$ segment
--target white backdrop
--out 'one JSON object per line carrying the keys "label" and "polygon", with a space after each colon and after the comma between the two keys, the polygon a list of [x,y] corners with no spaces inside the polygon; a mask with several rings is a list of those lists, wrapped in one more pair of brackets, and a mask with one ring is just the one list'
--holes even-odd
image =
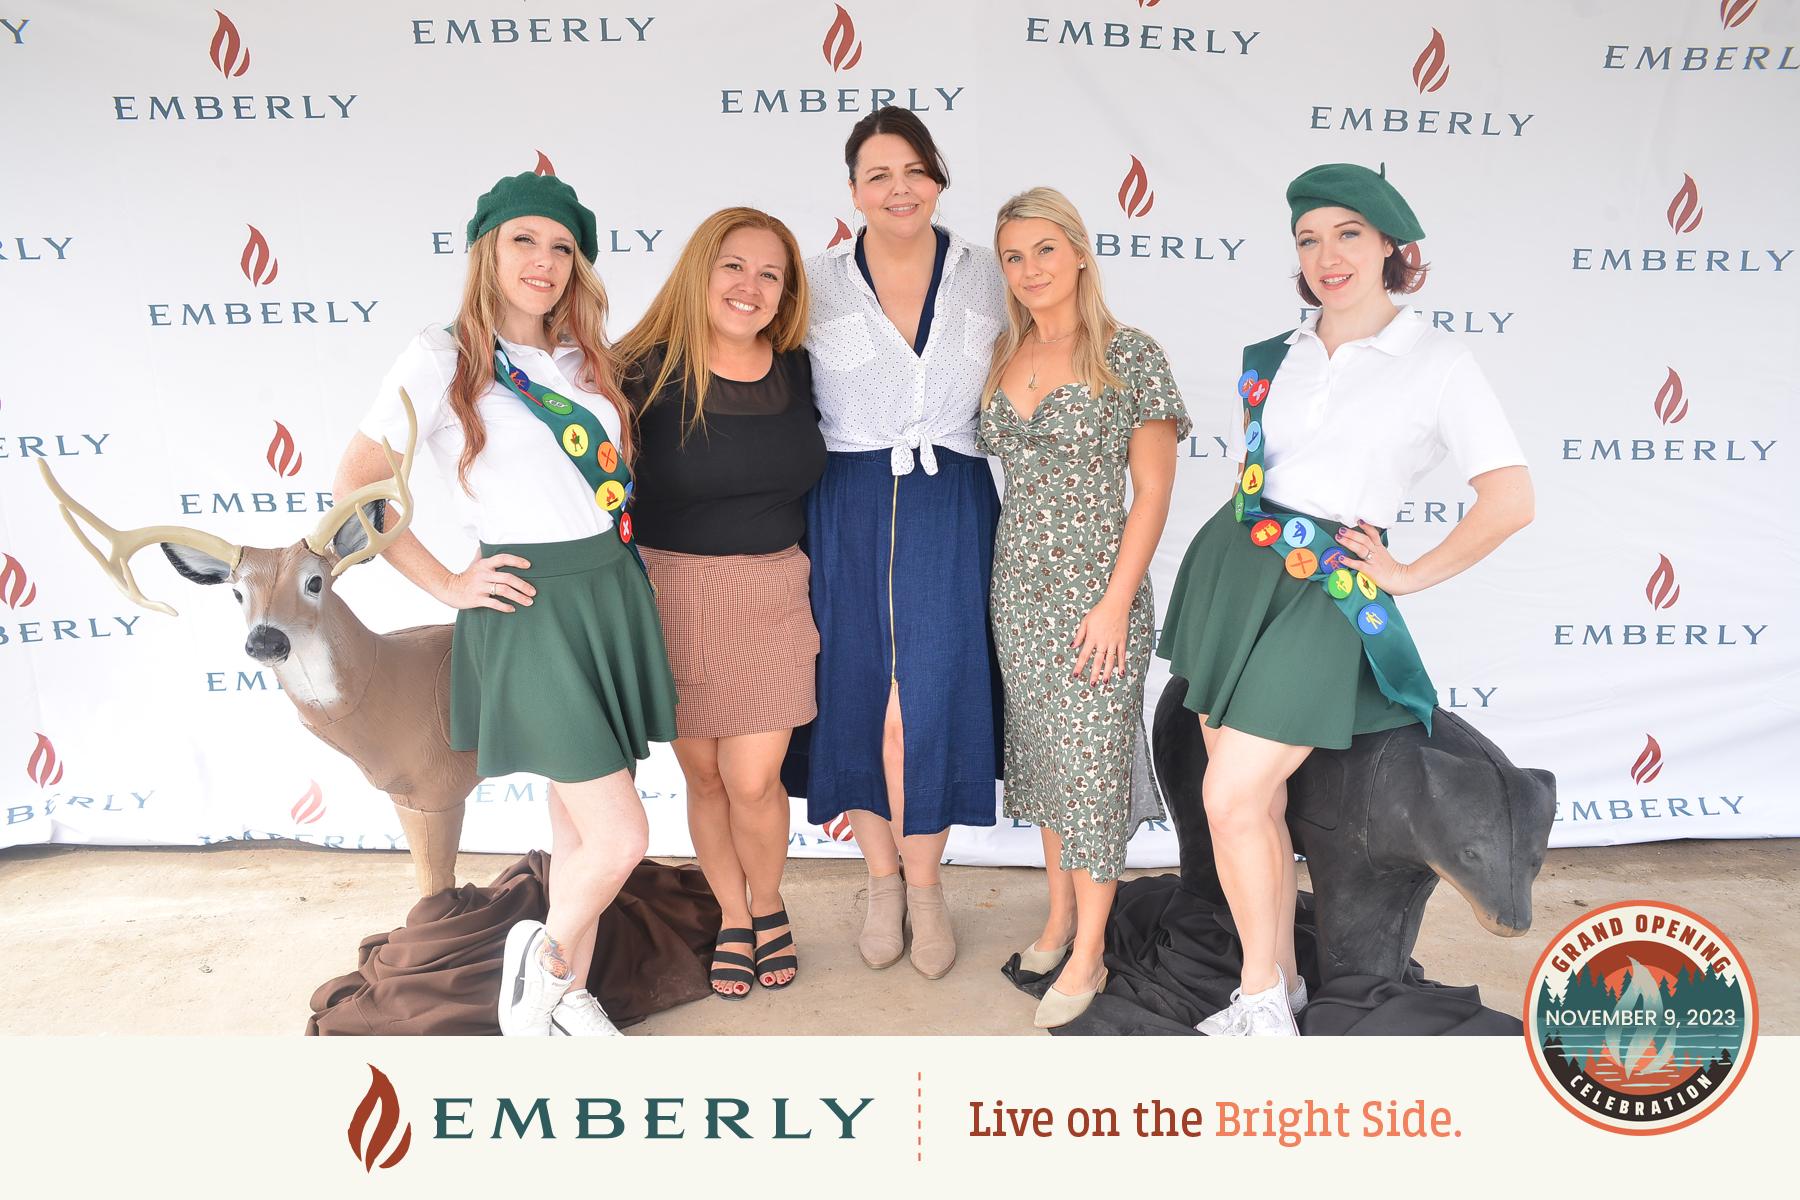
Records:
{"label": "white backdrop", "polygon": [[[953,170],[941,219],[982,244],[1001,199],[1032,184],[1061,187],[1087,215],[1113,307],[1167,348],[1196,422],[1153,573],[1161,605],[1188,539],[1231,487],[1222,447],[1240,348],[1299,320],[1282,188],[1316,161],[1383,162],[1421,216],[1433,274],[1414,304],[1470,342],[1522,435],[1539,493],[1539,520],[1479,568],[1405,605],[1446,706],[1469,718],[1521,764],[1554,769],[1561,785],[1555,844],[1800,834],[1800,804],[1784,763],[1797,729],[1795,619],[1794,339],[1799,326],[1800,6],[1793,0],[1654,0],[1504,4],[1120,0],[587,3],[417,0],[414,4],[41,0],[0,19],[0,95],[9,128],[0,236],[0,842],[178,843],[289,836],[346,848],[400,845],[389,802],[300,727],[271,675],[243,656],[243,623],[225,589],[192,589],[150,549],[136,561],[145,590],[183,610],[173,619],[128,604],[68,537],[37,477],[38,457],[113,525],[186,523],[253,546],[294,542],[326,507],[335,462],[386,367],[416,330],[452,317],[464,267],[460,233],[475,197],[502,173],[553,168],[598,212],[615,335],[636,318],[699,219],[728,203],[766,207],[819,250],[850,215],[840,148],[856,117],[889,100],[919,109]],[[548,842],[541,781],[492,780],[471,797],[464,847],[513,851]],[[382,563],[347,575],[340,587],[373,629],[449,618]],[[1389,520],[1403,559],[1438,541],[1472,493],[1444,471]],[[680,775],[664,750],[640,773],[657,853],[687,853]],[[1041,862],[1035,831],[1006,822],[951,838],[956,862]],[[448,562],[467,561],[442,484],[421,462],[417,530]],[[855,854],[803,820],[795,804],[794,854]],[[1172,832],[1140,831],[1131,864],[1172,864]]]}

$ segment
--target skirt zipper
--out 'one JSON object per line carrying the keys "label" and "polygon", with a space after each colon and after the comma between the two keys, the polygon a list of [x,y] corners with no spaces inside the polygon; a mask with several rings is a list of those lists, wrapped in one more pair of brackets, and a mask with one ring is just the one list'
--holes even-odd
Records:
{"label": "skirt zipper", "polygon": [[896,544],[897,540],[897,505],[899,476],[893,476],[893,495],[890,520],[890,548],[888,568],[887,595],[890,626],[890,687],[897,686],[897,636],[895,627],[893,595],[893,576]]}

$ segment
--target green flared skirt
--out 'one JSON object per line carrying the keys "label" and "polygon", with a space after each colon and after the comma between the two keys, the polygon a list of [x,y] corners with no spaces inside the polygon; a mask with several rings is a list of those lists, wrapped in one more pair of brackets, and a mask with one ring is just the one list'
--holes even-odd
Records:
{"label": "green flared skirt", "polygon": [[510,569],[536,587],[534,603],[507,613],[485,608],[462,610],[455,623],[452,658],[451,745],[458,750],[476,750],[478,770],[487,778],[524,771],[564,783],[596,779],[630,767],[649,754],[649,742],[674,739],[676,694],[657,612],[647,580],[628,550],[611,531],[588,538],[555,543],[481,545],[481,555],[515,554],[532,564],[529,569]]}
{"label": "green flared skirt", "polygon": [[[1349,747],[1352,736],[1416,723],[1417,717],[1383,695],[1365,658],[1360,636],[1316,581],[1290,577],[1279,555],[1255,545],[1227,502],[1194,536],[1173,586],[1156,654],[1169,661],[1171,674],[1187,680],[1186,708],[1206,716],[1209,726],[1225,726],[1285,744],[1340,749]],[[1326,545],[1334,545],[1339,523],[1311,516]],[[1298,515],[1270,510],[1277,519]]]}

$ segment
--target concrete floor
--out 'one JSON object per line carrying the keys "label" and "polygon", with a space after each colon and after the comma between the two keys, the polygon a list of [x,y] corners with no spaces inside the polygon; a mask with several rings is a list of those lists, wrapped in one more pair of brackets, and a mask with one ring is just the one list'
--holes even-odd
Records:
{"label": "concrete floor", "polygon": [[[0,851],[0,1034],[298,1034],[304,1026],[309,995],[322,981],[353,968],[360,938],[398,924],[415,898],[411,865],[403,854],[333,851],[298,845],[259,843],[193,849],[34,847]],[[800,947],[802,982],[779,994],[756,989],[746,1003],[696,1002],[656,1016],[632,1032],[655,1034],[1030,1034],[1034,1002],[997,973],[1008,954],[1037,935],[1042,919],[1042,874],[1034,869],[955,867],[945,871],[960,940],[960,962],[942,981],[927,981],[904,962],[879,973],[864,968],[852,946],[863,912],[863,870],[855,861],[793,860],[783,889]],[[1758,986],[1763,1033],[1800,1034],[1800,840],[1741,842],[1682,842],[1552,852],[1536,887],[1536,930],[1521,939],[1498,939],[1481,930],[1456,892],[1441,886],[1432,898],[1415,955],[1434,979],[1478,986],[1490,1007],[1519,1013],[1527,974],[1551,935],[1586,910],[1616,900],[1655,897],[1688,907],[1720,926],[1739,946]],[[487,881],[513,857],[470,854],[460,858],[459,878]]]}

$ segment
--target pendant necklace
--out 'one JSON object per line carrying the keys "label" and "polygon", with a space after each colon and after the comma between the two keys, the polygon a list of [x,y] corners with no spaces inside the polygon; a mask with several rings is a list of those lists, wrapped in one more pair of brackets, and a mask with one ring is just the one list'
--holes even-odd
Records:
{"label": "pendant necklace", "polygon": [[[1037,386],[1038,361],[1035,349],[1032,355],[1032,367],[1027,386],[1029,391],[1035,391]],[[1059,343],[1075,335],[1073,331],[1060,337],[1047,339],[1034,337],[1034,342],[1038,345]]]}

